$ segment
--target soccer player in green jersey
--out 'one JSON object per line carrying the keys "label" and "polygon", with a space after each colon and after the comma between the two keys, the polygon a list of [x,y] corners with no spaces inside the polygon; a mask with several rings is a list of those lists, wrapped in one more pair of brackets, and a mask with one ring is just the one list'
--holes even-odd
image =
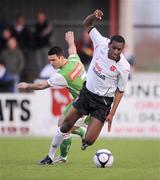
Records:
{"label": "soccer player in green jersey", "polygon": [[[64,55],[64,52],[62,48],[56,46],[50,49],[48,53],[48,58],[50,62],[50,64],[58,71],[54,74],[55,75],[47,80],[44,80],[40,82],[30,83],[22,82],[18,84],[18,88],[24,90],[22,89],[37,90],[42,90],[51,87],[58,86],[63,87],[67,87],[72,95],[74,100],[74,98],[76,98],[79,93],[79,92],[82,87],[83,83],[86,79],[86,72],[84,67],[80,60],[79,55],[78,57],[74,41],[74,33],[70,31],[65,34],[65,39],[68,45],[68,52],[69,56],[67,60]],[[51,145],[48,155],[42,160],[41,159],[40,164],[44,165],[45,164],[52,164],[52,162],[66,162],[67,158],[68,151],[71,144],[71,140],[70,133],[65,136],[65,138],[61,144],[60,149],[61,153],[59,157],[55,159],[54,160],[55,149],[57,149],[57,147]],[[80,135],[82,139],[85,133],[85,128],[80,126],[84,126],[85,117],[83,117],[79,119],[70,132]],[[64,113],[63,114],[60,118],[58,122],[58,127],[62,124],[64,118],[67,113],[72,105],[72,101],[65,109]],[[51,141],[54,141],[54,137],[53,140]]]}

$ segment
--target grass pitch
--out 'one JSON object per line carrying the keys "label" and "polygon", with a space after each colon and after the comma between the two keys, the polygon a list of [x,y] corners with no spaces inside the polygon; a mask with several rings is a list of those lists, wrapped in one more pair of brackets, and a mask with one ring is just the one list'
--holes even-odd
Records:
{"label": "grass pitch", "polygon": [[[81,143],[80,139],[76,138],[73,139],[72,144],[68,158],[68,163],[64,164],[59,164],[47,166],[43,166],[37,165],[38,160],[41,160],[48,152],[50,146],[51,138],[12,138],[0,137],[0,180],[118,180],[160,180],[160,139],[106,139],[98,139],[96,143],[92,147],[88,147],[85,151],[81,151],[80,148]],[[102,148],[106,148],[112,151],[115,159],[112,168],[96,168],[93,163],[92,159],[95,152]]]}

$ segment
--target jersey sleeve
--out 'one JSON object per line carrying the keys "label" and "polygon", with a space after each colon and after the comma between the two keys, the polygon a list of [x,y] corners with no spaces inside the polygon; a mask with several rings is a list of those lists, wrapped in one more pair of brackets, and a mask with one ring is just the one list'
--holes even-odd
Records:
{"label": "jersey sleeve", "polygon": [[126,87],[129,75],[130,69],[130,64],[127,68],[123,69],[119,76],[118,87],[119,91],[124,92],[125,91],[125,87]]}
{"label": "jersey sleeve", "polygon": [[66,87],[68,86],[68,84],[66,80],[63,76],[64,75],[58,74],[60,73],[55,73],[54,76],[48,79],[47,82],[49,85],[49,86],[54,87],[52,86]]}
{"label": "jersey sleeve", "polygon": [[109,42],[109,39],[105,37],[104,38],[94,26],[89,32],[89,35],[93,43],[94,48],[98,45],[104,43],[106,43],[106,41]]}

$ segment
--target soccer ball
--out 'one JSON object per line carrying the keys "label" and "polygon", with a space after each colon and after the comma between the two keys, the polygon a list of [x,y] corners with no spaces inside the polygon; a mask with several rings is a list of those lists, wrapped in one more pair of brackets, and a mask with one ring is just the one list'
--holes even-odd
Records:
{"label": "soccer ball", "polygon": [[107,149],[102,149],[98,150],[95,154],[93,158],[93,161],[96,166],[96,167],[101,168],[107,168],[112,166],[114,159],[113,155],[112,155],[111,151],[110,151]]}

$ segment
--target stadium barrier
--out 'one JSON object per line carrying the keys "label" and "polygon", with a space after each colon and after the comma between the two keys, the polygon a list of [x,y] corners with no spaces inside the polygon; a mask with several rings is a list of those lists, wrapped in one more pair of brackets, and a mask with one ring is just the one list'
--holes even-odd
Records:
{"label": "stadium barrier", "polygon": [[[45,90],[41,91],[35,91],[34,93],[4,94],[0,94],[0,136],[50,136],[54,134],[56,130],[57,124],[58,119],[66,105],[71,101],[71,97],[66,89],[50,89]],[[109,133],[107,133],[107,124],[102,128],[101,136],[118,137],[160,137],[160,88],[159,75],[143,74],[136,74],[133,80],[129,81],[125,95],[121,102],[117,112],[114,118],[112,126],[112,131]]]}

